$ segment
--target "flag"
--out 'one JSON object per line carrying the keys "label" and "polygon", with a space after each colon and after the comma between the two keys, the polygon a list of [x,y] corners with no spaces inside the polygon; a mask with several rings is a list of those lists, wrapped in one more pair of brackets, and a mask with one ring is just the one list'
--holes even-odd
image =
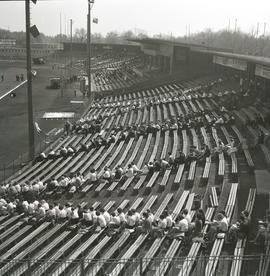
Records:
{"label": "flag", "polygon": [[98,24],[98,18],[93,18],[93,23]]}
{"label": "flag", "polygon": [[35,122],[35,127],[37,132],[40,134],[42,131],[37,122]]}

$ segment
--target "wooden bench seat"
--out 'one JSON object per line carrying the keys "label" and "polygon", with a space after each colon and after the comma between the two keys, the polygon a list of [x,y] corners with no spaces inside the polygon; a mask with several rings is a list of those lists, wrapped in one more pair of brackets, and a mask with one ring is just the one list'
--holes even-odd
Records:
{"label": "wooden bench seat", "polygon": [[138,181],[133,188],[133,192],[136,194],[138,194],[138,193],[147,177],[147,175],[144,175],[140,177]]}
{"label": "wooden bench seat", "polygon": [[251,170],[253,171],[255,167],[253,160],[249,151],[248,148],[247,144],[245,140],[236,126],[232,126],[232,128],[236,134],[238,138],[239,142],[240,141],[242,148],[243,151],[248,165]]}
{"label": "wooden bench seat", "polygon": [[2,253],[1,258],[6,259],[8,259],[12,257],[18,250],[22,250],[28,246],[32,241],[34,239],[38,238],[41,233],[45,231],[49,227],[51,223],[49,222],[44,222],[44,223],[34,230],[28,235],[24,238],[19,241],[12,247],[3,254]]}
{"label": "wooden bench seat", "polygon": [[[237,241],[236,246],[234,252],[234,257],[232,263],[230,274],[230,276],[240,276],[242,263],[242,258],[244,254],[244,251],[247,240],[246,238],[242,239],[240,237]],[[247,210],[251,217],[251,215],[255,201],[256,195],[256,190],[255,188],[251,188],[249,191],[248,199],[247,200],[245,210]]]}
{"label": "wooden bench seat", "polygon": [[158,172],[154,172],[150,179],[146,185],[146,189],[149,191],[151,191],[152,187],[153,187],[155,182],[157,179],[159,175],[159,170]]}
{"label": "wooden bench seat", "polygon": [[108,183],[108,181],[102,181],[97,187],[95,190],[95,196],[98,196],[101,191]]}
{"label": "wooden bench seat", "polygon": [[210,170],[211,166],[211,158],[207,157],[209,158],[206,158],[206,160],[202,176],[203,179],[208,179],[209,177]]}
{"label": "wooden bench seat", "polygon": [[159,182],[160,191],[163,191],[164,190],[167,183],[168,182],[171,171],[170,169],[167,169],[164,174],[162,179],[160,183]]}
{"label": "wooden bench seat", "polygon": [[[214,274],[218,263],[219,258],[224,242],[224,238],[216,238],[210,254],[209,260],[206,266],[205,271],[205,276],[209,276]],[[238,183],[232,183],[227,203],[225,208],[225,212],[229,222],[232,216],[235,204],[238,186]]]}
{"label": "wooden bench seat", "polygon": [[210,198],[211,206],[213,207],[217,207],[218,205],[218,199],[217,194],[216,187],[211,187],[211,191]]}
{"label": "wooden bench seat", "polygon": [[[148,237],[148,234],[141,234],[132,244],[123,256],[122,258],[123,262],[117,264],[114,268],[111,273],[111,275],[119,275],[124,268],[128,260],[129,259],[136,253]],[[158,211],[158,215],[157,212],[153,215],[156,217],[162,213],[166,207],[166,205],[165,204],[161,204],[157,211]],[[146,208],[143,208],[142,212],[146,210]],[[166,198],[163,200],[168,202]]]}
{"label": "wooden bench seat", "polygon": [[[38,239],[34,241],[24,250],[17,255],[16,254],[16,259],[21,260],[21,265],[23,260],[27,263],[26,258],[28,258],[28,257],[31,252],[39,250],[43,246],[49,243],[55,236],[59,235],[63,227],[63,225],[58,224],[43,235]],[[19,266],[16,262],[14,264],[10,263],[8,263],[0,268],[0,275],[6,275],[7,272],[11,275],[14,270]]]}
{"label": "wooden bench seat", "polygon": [[[178,275],[181,276],[185,275],[189,275],[192,269],[195,262],[200,249],[202,243],[198,242],[193,242],[189,252],[186,258]],[[210,221],[212,218],[215,210],[216,209],[212,207],[208,207],[205,214],[206,220]],[[207,223],[203,228],[203,229],[202,233],[205,234],[208,228],[208,227]]]}

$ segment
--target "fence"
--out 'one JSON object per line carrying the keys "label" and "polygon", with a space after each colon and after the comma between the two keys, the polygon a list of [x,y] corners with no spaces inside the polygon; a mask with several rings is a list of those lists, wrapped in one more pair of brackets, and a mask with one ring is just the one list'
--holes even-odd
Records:
{"label": "fence", "polygon": [[[8,164],[0,164],[0,183],[5,183],[5,180],[16,172],[20,170],[30,161],[28,151],[27,153],[21,154],[20,154],[18,158],[12,161]],[[63,132],[62,128],[61,130],[58,134],[49,138],[41,140],[37,143],[36,144],[35,151],[35,155],[37,156],[46,149],[50,147],[60,136]]]}
{"label": "fence", "polygon": [[[228,255],[222,255],[217,257],[205,255],[201,255],[198,257],[186,259],[186,257],[172,258],[154,258],[150,259],[144,258],[122,259],[111,259],[107,260],[99,259],[82,259],[71,260],[64,258],[62,260],[40,259],[30,259],[18,260],[14,259],[10,260],[0,260],[1,271],[5,267],[5,271],[9,271],[4,275],[28,275],[41,275],[45,276],[54,275],[92,276],[99,275],[113,275],[112,270],[114,269],[115,274],[117,271],[116,266],[124,268],[118,275],[135,275],[139,276],[146,275],[186,276],[186,273],[181,270],[185,261],[192,261],[193,265],[189,275],[197,276],[201,276],[205,275],[205,267],[209,260],[218,260],[218,265],[214,275],[230,275],[230,273],[234,256]],[[266,276],[270,274],[268,268],[270,259],[270,255],[246,255],[238,258],[242,263],[241,274],[232,274],[241,276],[248,275]],[[268,263],[267,270],[260,268],[265,267],[265,263]]]}

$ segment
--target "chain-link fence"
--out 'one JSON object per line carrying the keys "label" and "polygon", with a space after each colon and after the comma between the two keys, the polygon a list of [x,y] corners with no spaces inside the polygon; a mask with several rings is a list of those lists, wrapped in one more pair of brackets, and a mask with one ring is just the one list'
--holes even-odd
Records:
{"label": "chain-link fence", "polygon": [[[126,275],[133,276],[152,275],[161,276],[159,275],[173,276],[177,275],[182,276],[191,275],[195,276],[212,275],[237,275],[242,276],[246,275],[269,276],[269,268],[270,256],[266,255],[244,256],[236,257],[229,255],[222,255],[217,257],[205,255],[199,255],[201,256],[189,258],[185,257],[171,258],[143,258],[121,259],[88,259],[82,258],[71,260],[67,258],[59,259],[49,258],[51,259],[42,259],[28,258],[21,260],[11,259],[13,260],[0,260],[0,271],[1,275],[23,275],[28,276],[33,275],[54,276],[67,275],[79,276],[112,275]],[[208,264],[213,261],[217,261],[217,265],[211,274],[205,272]],[[190,265],[188,272],[184,268]],[[239,264],[242,266],[235,266]]]}

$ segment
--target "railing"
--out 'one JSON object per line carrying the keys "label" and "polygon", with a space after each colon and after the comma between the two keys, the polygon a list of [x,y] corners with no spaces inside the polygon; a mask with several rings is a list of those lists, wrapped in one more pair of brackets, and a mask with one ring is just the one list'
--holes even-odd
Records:
{"label": "railing", "polygon": [[[146,270],[144,266],[147,266],[147,270],[151,275],[182,276],[186,276],[185,274],[181,275],[181,270],[185,261],[189,261],[187,257],[171,258],[165,258],[167,259],[161,258],[151,258],[150,263],[148,258],[135,258],[126,260],[122,259],[111,259],[107,260],[99,259],[84,259],[84,258],[73,260],[66,259],[56,260],[38,259],[40,260],[30,259],[18,260],[14,259],[10,260],[0,260],[0,267],[6,266],[7,270],[10,274],[6,275],[20,275],[23,271],[27,271],[26,276],[35,275],[35,270],[42,267],[42,271],[38,270],[44,275],[72,275],[76,276],[85,275],[93,276],[98,275],[109,275],[112,270],[116,265],[121,263],[125,265],[125,271],[120,275],[136,275],[140,276],[145,275]],[[194,267],[190,274],[194,276],[201,276],[205,274],[205,268],[207,263],[211,258],[213,259],[218,258],[219,262],[216,270],[213,275],[229,275],[234,257],[231,255],[222,255],[217,257],[205,255],[198,256],[200,257],[195,257]],[[270,255],[246,255],[238,258],[242,263],[242,269],[240,275],[251,275],[264,276],[269,275],[266,270],[265,274],[261,273],[259,267],[265,262],[269,261]],[[165,262],[169,262],[168,270],[164,271],[160,265],[161,261]],[[194,258],[190,258],[190,261],[194,261]]]}

